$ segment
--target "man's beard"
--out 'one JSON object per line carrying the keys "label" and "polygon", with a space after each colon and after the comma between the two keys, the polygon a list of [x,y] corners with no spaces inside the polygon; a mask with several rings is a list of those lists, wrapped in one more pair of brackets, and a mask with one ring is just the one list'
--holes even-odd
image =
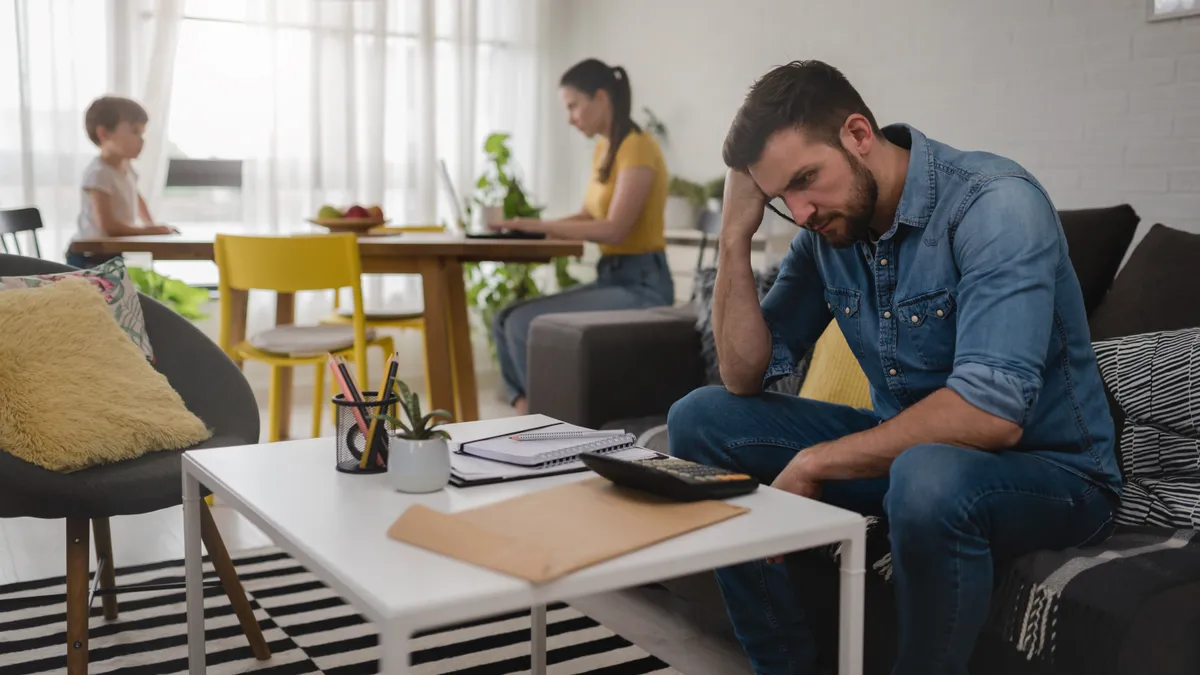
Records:
{"label": "man's beard", "polygon": [[859,242],[870,241],[870,225],[873,218],[878,197],[878,184],[868,168],[844,148],[840,148],[847,160],[852,172],[852,184],[848,203],[845,212],[830,214],[817,224],[825,224],[841,216],[846,222],[845,239],[832,240],[825,236],[827,242],[836,248],[847,248]]}

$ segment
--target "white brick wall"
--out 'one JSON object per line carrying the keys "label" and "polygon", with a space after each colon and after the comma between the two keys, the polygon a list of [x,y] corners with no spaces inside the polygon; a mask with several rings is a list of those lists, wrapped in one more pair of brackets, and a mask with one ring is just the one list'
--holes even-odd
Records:
{"label": "white brick wall", "polygon": [[[626,66],[634,86],[634,110],[648,104],[667,122],[672,138],[666,153],[672,170],[701,181],[721,173],[720,146],[733,114],[751,81],[774,65],[796,58],[820,58],[840,67],[858,87],[881,122],[908,121],[937,139],[966,148],[988,149],[1019,160],[1044,181],[1061,209],[1130,202],[1143,219],[1142,233],[1155,221],[1200,233],[1200,17],[1147,23],[1146,0],[863,0],[852,3],[799,0],[559,0],[555,14],[555,73],[582,57],[595,56]],[[578,203],[586,176],[588,144],[573,138],[553,154],[556,201],[570,207]]]}

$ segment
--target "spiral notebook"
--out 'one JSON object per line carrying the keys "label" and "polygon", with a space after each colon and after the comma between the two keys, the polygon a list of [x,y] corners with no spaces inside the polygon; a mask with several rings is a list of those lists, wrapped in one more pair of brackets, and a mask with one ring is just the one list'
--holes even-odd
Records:
{"label": "spiral notebook", "polygon": [[587,452],[611,453],[634,447],[637,439],[632,433],[607,436],[594,436],[595,431],[565,423],[560,423],[536,430],[538,434],[552,437],[541,440],[515,440],[508,435],[466,442],[460,447],[459,452],[488,460],[527,467],[547,468],[576,461],[580,453]]}

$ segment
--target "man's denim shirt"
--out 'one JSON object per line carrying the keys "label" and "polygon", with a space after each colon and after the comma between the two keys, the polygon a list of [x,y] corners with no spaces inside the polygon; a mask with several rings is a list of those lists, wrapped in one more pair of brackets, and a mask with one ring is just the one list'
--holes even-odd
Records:
{"label": "man's denim shirt", "polygon": [[989,153],[960,151],[930,139],[908,125],[892,125],[882,131],[891,142],[911,150],[908,173],[894,224],[873,249],[866,242],[838,250],[809,230],[799,231],[782,263],[778,279],[763,301],[763,312],[772,334],[772,356],[765,383],[790,373],[834,316],[869,380],[875,415],[887,420],[941,387],[948,387],[974,406],[1024,428],[1018,448],[1120,494],[1122,481],[1114,451],[1114,427],[1092,348],[1084,303],[1055,207],[1041,185],[1017,163]]}

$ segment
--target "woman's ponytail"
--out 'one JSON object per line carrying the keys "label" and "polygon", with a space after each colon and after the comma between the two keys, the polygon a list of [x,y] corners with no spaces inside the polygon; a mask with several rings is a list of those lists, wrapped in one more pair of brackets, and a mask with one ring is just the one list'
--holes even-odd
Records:
{"label": "woman's ponytail", "polygon": [[560,85],[573,87],[591,96],[601,89],[608,92],[612,107],[612,119],[609,134],[609,144],[605,158],[600,168],[598,177],[601,182],[605,182],[609,179],[617,151],[621,143],[629,133],[642,130],[631,117],[632,96],[631,87],[628,76],[624,68],[620,66],[611,67],[596,59],[587,59],[575,65],[561,77]]}

